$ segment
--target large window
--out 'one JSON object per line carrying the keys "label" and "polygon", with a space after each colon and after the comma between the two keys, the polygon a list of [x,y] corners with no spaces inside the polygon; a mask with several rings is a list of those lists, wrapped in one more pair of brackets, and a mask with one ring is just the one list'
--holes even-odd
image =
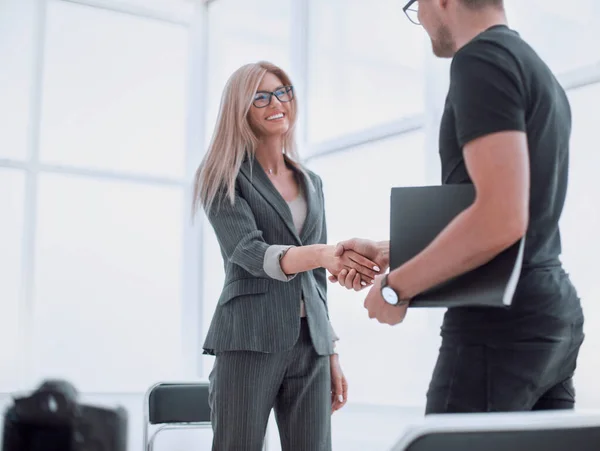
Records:
{"label": "large window", "polygon": [[[402,327],[387,327],[369,319],[363,304],[367,291],[357,293],[344,289],[337,285],[330,285],[328,298],[332,323],[341,340],[338,345],[342,364],[351,387],[351,403],[421,406],[435,359],[438,343],[437,326],[439,311],[412,310]],[[382,240],[389,239],[390,188],[394,186],[416,186],[426,184],[424,132],[418,131],[311,160],[310,167],[322,177],[324,184],[329,243],[333,244],[344,239],[360,237]],[[372,383],[383,380],[394,381],[392,391],[388,383]]]}
{"label": "large window", "polygon": [[[290,30],[291,14],[291,3],[272,0],[264,0],[249,2],[245,0],[220,0],[209,6],[209,63],[207,107],[206,145],[208,145],[214,129],[224,86],[233,72],[244,64],[265,60],[280,66],[289,73],[291,62],[290,52],[291,42]],[[203,232],[203,286],[202,297],[203,337],[206,334],[223,285],[224,275],[222,258],[214,231],[205,217],[205,225]],[[203,361],[203,372],[206,377],[210,372],[214,359],[206,357]],[[298,93],[301,102],[304,93]]]}
{"label": "large window", "polygon": [[142,391],[155,381],[182,378],[181,301],[183,195],[180,188],[52,174],[40,176],[37,218],[34,314],[34,374],[37,379],[54,375],[68,378],[84,391]]}
{"label": "large window", "polygon": [[308,80],[309,94],[308,129],[310,142],[319,142],[412,116],[425,111],[423,66],[426,35],[422,29],[410,23],[402,11],[402,4],[396,0],[332,0],[328,1],[310,0],[309,76]]}
{"label": "large window", "polygon": [[2,68],[0,74],[0,159],[24,159],[27,153],[29,117],[32,94],[32,72],[34,61],[35,13],[35,6],[32,1],[6,0],[0,3],[0,64]]}
{"label": "large window", "polygon": [[0,167],[0,176],[0,338],[3,344],[0,348],[0,393],[22,388],[26,361],[23,344],[24,305],[22,301],[24,256],[23,236],[26,232],[25,222],[26,174],[22,167],[29,153],[30,115],[34,98],[32,91],[36,28],[35,16],[36,6],[32,1],[9,0],[0,2],[0,100]]}
{"label": "large window", "polygon": [[587,66],[600,63],[600,54],[597,49],[598,35],[598,27],[600,23],[600,3],[596,0],[576,0],[567,2],[554,0],[506,0],[506,7],[510,26],[520,32],[523,37],[538,51],[540,55],[556,73],[560,74],[578,69]]}
{"label": "large window", "polygon": [[569,186],[561,227],[563,246],[563,262],[575,285],[581,298],[586,318],[586,340],[582,348],[577,371],[576,382],[578,393],[578,406],[583,407],[598,407],[600,403],[600,393],[597,388],[597,378],[600,371],[600,361],[597,356],[600,345],[600,308],[598,301],[600,294],[595,270],[600,249],[600,240],[597,235],[600,228],[600,211],[598,204],[600,189],[597,183],[597,171],[600,166],[600,157],[597,144],[597,119],[600,114],[600,82],[592,85],[569,92],[569,96],[573,113],[573,135],[571,140]]}
{"label": "large window", "polygon": [[2,62],[0,117],[0,164],[10,168],[0,168],[0,275],[0,337],[5,345],[0,352],[0,392],[30,387],[45,377],[69,378],[82,392],[123,391],[142,392],[156,380],[183,378],[182,310],[186,184],[186,88],[188,68],[188,32],[185,26],[70,2],[48,0],[42,9],[40,2],[15,0],[0,5],[0,57]]}
{"label": "large window", "polygon": [[124,14],[52,0],[49,5],[47,22],[40,159],[45,163],[177,178],[183,176],[185,160],[185,89],[187,61],[187,34],[185,28]]}
{"label": "large window", "polygon": [[0,168],[0,211],[2,215],[0,222],[0,283],[0,340],[3,344],[0,348],[0,392],[15,389],[18,385],[22,369],[21,365],[22,359],[19,330],[20,318],[20,291],[22,279],[22,241],[24,210],[25,186],[25,177],[22,171]]}

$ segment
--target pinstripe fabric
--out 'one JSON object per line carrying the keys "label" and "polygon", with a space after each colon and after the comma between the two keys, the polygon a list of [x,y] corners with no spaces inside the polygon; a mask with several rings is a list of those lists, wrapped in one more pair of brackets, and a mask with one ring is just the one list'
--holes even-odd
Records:
{"label": "pinstripe fabric", "polygon": [[274,405],[283,451],[331,451],[331,391],[329,357],[315,354],[307,324],[303,319],[298,340],[291,350],[278,353],[260,353],[249,351],[236,351],[217,353],[215,364],[209,378],[210,386],[209,400],[211,408],[211,421],[214,434],[212,451],[260,451],[263,444],[266,426],[271,409]]}
{"label": "pinstripe fabric", "polygon": [[217,204],[208,215],[220,245],[225,267],[225,283],[203,346],[205,353],[212,354],[224,351],[254,351],[270,353],[290,350],[295,344],[299,333],[300,321],[300,300],[303,295],[313,345],[318,355],[330,355],[333,351],[332,337],[329,324],[326,297],[327,282],[325,270],[321,268],[302,273],[288,281],[281,281],[270,278],[263,269],[266,250],[271,244],[298,246],[327,242],[322,182],[316,174],[309,172],[314,191],[307,178],[303,178],[303,189],[307,202],[307,216],[301,232],[297,233],[289,206],[273,185],[257,161],[245,159],[236,181],[236,198],[233,207],[226,198]]}

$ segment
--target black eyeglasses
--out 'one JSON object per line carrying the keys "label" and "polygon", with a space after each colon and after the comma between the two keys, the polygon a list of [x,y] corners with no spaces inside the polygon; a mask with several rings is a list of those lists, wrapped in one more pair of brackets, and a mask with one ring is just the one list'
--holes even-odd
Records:
{"label": "black eyeglasses", "polygon": [[258,108],[263,108],[268,106],[271,102],[273,94],[281,102],[290,102],[294,97],[294,90],[293,86],[284,86],[280,88],[273,92],[265,91],[257,91],[254,97],[253,101],[253,105]]}
{"label": "black eyeglasses", "polygon": [[420,24],[418,17],[418,0],[409,0],[403,8],[404,13],[406,14],[409,20],[413,23],[417,25],[421,25]]}

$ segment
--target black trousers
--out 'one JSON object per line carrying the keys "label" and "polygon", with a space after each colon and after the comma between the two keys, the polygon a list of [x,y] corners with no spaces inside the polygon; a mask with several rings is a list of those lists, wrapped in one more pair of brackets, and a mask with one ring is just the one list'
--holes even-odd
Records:
{"label": "black trousers", "polygon": [[579,349],[583,341],[583,334],[581,324],[574,324],[564,329],[560,334],[545,338],[526,341],[509,341],[491,344],[484,341],[470,340],[443,339],[439,354],[427,395],[426,414],[444,413],[499,412],[573,409],[575,404],[575,392],[572,379],[575,371]]}

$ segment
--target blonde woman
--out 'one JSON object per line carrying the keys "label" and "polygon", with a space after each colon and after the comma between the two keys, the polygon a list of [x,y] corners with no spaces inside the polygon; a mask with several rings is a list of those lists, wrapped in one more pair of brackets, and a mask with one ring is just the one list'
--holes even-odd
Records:
{"label": "blonde woman", "polygon": [[325,451],[331,449],[330,415],[347,401],[347,384],[334,349],[336,337],[329,321],[326,294],[326,269],[334,276],[342,271],[360,274],[364,285],[370,285],[378,271],[375,263],[352,251],[336,257],[334,246],[328,246],[321,178],[300,164],[294,137],[297,109],[292,83],[284,71],[269,63],[262,62],[243,66],[232,75],[224,90],[220,111],[212,141],[196,176],[195,207],[202,205],[217,235],[225,265],[225,282],[204,345],[205,353],[217,356],[209,379],[213,434],[213,450],[261,450],[270,412],[274,407],[283,450]]}

